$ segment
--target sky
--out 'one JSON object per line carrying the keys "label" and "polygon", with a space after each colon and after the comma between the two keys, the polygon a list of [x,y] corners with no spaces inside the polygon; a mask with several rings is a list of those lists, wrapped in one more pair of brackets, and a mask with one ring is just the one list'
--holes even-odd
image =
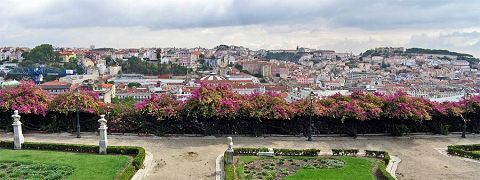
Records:
{"label": "sky", "polygon": [[386,46],[418,47],[436,49],[445,49],[472,54],[480,58],[480,0],[304,0],[0,0],[0,46],[21,46],[32,47],[44,43],[48,43],[58,47],[88,47],[92,45],[99,47],[128,48],[151,47],[202,47],[211,48],[220,44],[244,46],[254,50],[259,49],[293,49],[297,46],[333,50],[340,52],[352,52],[356,54],[375,47]]}

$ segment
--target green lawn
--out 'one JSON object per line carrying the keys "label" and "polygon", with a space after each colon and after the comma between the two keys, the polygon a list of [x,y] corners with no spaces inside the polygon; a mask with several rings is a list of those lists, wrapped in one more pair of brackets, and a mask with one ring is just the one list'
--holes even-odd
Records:
{"label": "green lawn", "polygon": [[[45,166],[46,169],[57,166],[57,168],[66,168],[71,167],[74,171],[65,179],[78,180],[82,180],[89,179],[87,180],[104,179],[114,179],[120,171],[124,169],[128,164],[131,158],[130,156],[122,155],[101,155],[82,153],[78,153],[54,151],[26,150],[14,150],[0,149],[0,162],[10,162],[14,161],[20,164],[25,165],[31,164],[36,166],[39,165]],[[32,169],[38,168],[37,166]]]}
{"label": "green lawn", "polygon": [[311,179],[315,179],[322,180],[320,179],[339,180],[345,180],[349,179],[362,180],[371,180],[375,179],[373,175],[372,171],[374,164],[373,159],[358,157],[337,157],[345,162],[345,166],[341,168],[329,169],[301,169],[296,173],[284,179],[289,180],[296,180]]}
{"label": "green lawn", "polygon": [[[267,161],[276,160],[272,162],[281,164],[286,162],[288,164],[302,162],[308,163],[313,160],[313,163],[317,163],[318,160],[334,160],[338,162],[344,162],[339,165],[328,168],[311,168],[313,167],[306,168],[302,166],[297,172],[289,172],[287,176],[282,179],[288,180],[305,180],[312,179],[319,180],[323,179],[334,180],[350,179],[363,180],[371,180],[375,179],[373,172],[374,165],[380,161],[376,159],[360,157],[344,157],[346,156],[338,157],[277,157],[271,158],[267,157],[247,156],[240,156],[238,162],[235,166],[235,172],[238,178],[242,180],[253,179],[257,179],[256,175],[250,176],[246,175],[245,171],[253,171],[245,169],[247,164],[256,162],[260,160]],[[226,172],[227,177],[234,170],[230,166],[226,168],[231,172]],[[274,171],[267,166],[266,167],[267,173]],[[278,163],[279,159],[285,159]],[[229,179],[233,179],[231,174]],[[280,166],[271,166],[277,168]],[[270,178],[262,178],[266,180]],[[278,170],[276,174],[278,176]]]}

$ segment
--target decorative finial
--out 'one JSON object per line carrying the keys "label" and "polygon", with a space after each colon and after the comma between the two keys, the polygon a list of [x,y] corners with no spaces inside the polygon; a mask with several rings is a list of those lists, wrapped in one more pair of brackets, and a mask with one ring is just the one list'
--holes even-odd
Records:
{"label": "decorative finial", "polygon": [[104,117],[106,116],[104,115],[100,115],[101,118],[97,121],[100,123],[100,128],[105,128],[106,126],[107,121]]}
{"label": "decorative finial", "polygon": [[232,151],[233,149],[233,140],[232,142],[233,138],[231,137],[227,137],[227,138],[229,141],[228,145],[228,149],[226,149]]}
{"label": "decorative finial", "polygon": [[15,110],[13,115],[11,117],[13,118],[14,122],[15,123],[19,122],[21,117],[18,112],[18,110]]}

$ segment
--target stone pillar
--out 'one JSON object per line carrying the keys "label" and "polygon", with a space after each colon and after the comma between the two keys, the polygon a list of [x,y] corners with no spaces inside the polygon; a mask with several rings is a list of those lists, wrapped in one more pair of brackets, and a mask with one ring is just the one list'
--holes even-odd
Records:
{"label": "stone pillar", "polygon": [[106,116],[104,115],[100,115],[101,118],[97,121],[100,123],[100,127],[98,128],[100,133],[99,149],[99,153],[102,154],[107,154],[108,141],[107,138],[107,130],[108,128],[106,124],[107,122],[104,117]]}
{"label": "stone pillar", "polygon": [[20,121],[21,116],[18,114],[18,110],[15,110],[13,115],[12,116],[13,120],[13,124],[12,124],[14,131],[14,149],[21,149],[22,145],[24,142],[24,138],[22,130],[22,124]]}
{"label": "stone pillar", "polygon": [[232,137],[228,137],[227,139],[229,140],[228,147],[226,151],[226,163],[229,164],[233,163],[233,159],[234,151],[233,146]]}

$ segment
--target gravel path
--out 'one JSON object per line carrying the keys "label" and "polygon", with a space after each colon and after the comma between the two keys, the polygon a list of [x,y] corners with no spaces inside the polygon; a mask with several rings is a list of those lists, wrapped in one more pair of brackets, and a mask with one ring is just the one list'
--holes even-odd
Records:
{"label": "gravel path", "polygon": [[[480,179],[480,169],[478,163],[464,160],[456,157],[449,157],[441,154],[434,148],[443,148],[451,144],[480,144],[480,135],[471,135],[465,139],[459,138],[459,135],[450,135],[448,136],[418,136],[394,138],[381,136],[361,137],[354,139],[347,137],[317,137],[311,142],[306,142],[305,138],[287,137],[268,137],[264,138],[244,137],[234,137],[234,147],[265,147],[288,148],[318,148],[323,151],[327,151],[332,148],[351,148],[379,150],[385,150],[398,157],[403,161],[398,165],[397,174],[397,179]],[[141,146],[154,155],[155,167],[147,179],[177,180],[204,179],[215,179],[215,158],[226,149],[226,137],[176,137],[172,138],[160,137],[116,136],[109,136],[109,145],[128,145]],[[80,140],[67,133],[60,134],[25,134],[25,141],[66,143],[97,144],[98,137],[94,133],[84,134]],[[0,133],[0,140],[11,140],[12,133]]]}

